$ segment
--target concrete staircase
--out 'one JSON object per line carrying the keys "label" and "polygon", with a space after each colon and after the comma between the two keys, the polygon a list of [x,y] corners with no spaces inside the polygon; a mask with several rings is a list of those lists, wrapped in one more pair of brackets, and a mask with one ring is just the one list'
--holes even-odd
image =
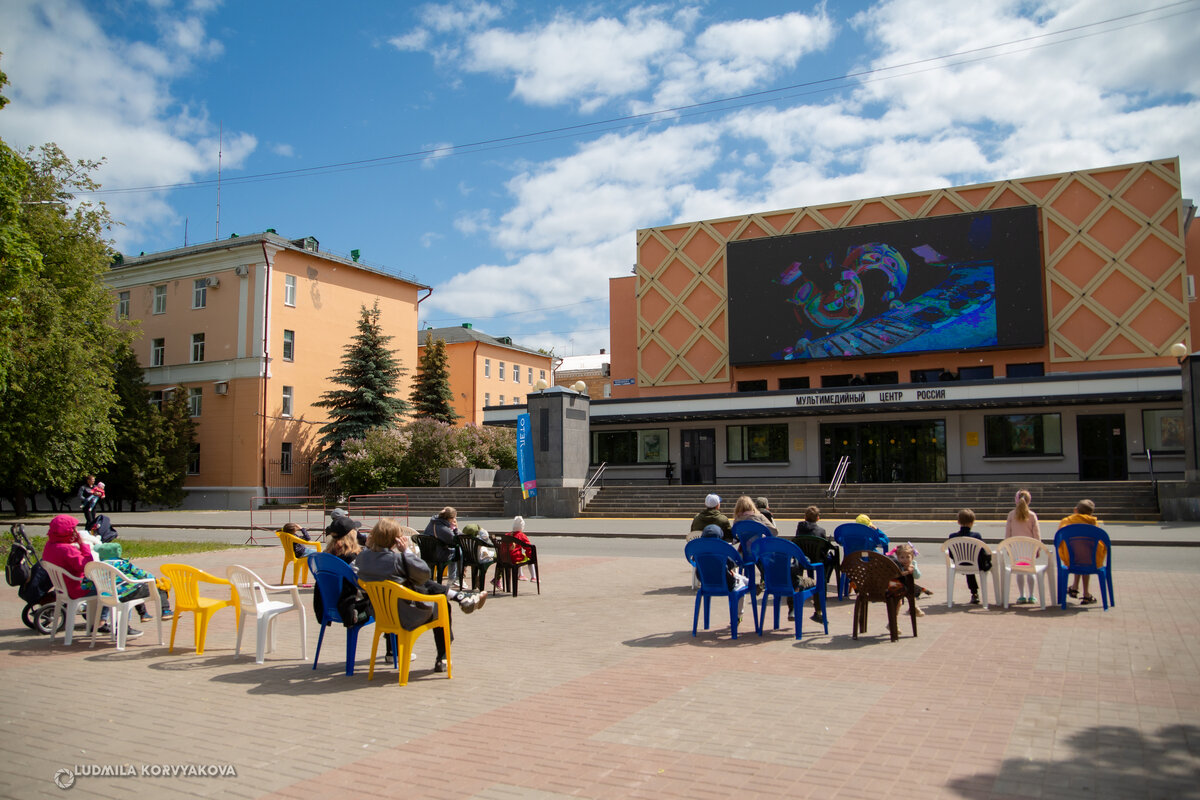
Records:
{"label": "concrete staircase", "polygon": [[379,506],[394,505],[396,510],[387,513],[403,515],[406,504],[410,527],[422,529],[430,517],[446,506],[454,507],[463,521],[475,519],[505,517],[503,488],[453,487],[398,487],[385,490],[378,499],[353,499],[348,506],[352,516],[357,513],[367,516],[375,516]]}
{"label": "concrete staircase", "polygon": [[1033,497],[1032,508],[1043,521],[1056,520],[1071,514],[1078,499],[1089,498],[1095,502],[1099,519],[1112,522],[1159,521],[1160,515],[1155,487],[1151,481],[1075,482],[1030,484],[1009,483],[877,484],[844,485],[834,499],[824,497],[825,485],[805,484],[759,484],[707,486],[603,486],[580,516],[596,518],[638,517],[690,517],[702,509],[705,494],[716,491],[723,499],[722,510],[730,515],[738,495],[767,496],[775,518],[794,520],[802,518],[804,510],[810,503],[820,507],[825,518],[852,518],[862,512],[879,519],[941,520],[953,528],[959,508],[972,508],[979,520],[1004,520],[1013,506],[1016,491],[1025,487]]}

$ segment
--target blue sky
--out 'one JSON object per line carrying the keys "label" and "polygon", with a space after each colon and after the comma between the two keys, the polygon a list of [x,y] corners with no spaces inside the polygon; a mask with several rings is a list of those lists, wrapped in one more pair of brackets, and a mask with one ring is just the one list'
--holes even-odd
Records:
{"label": "blue sky", "polygon": [[480,330],[567,356],[608,347],[608,280],[631,272],[637,228],[1171,156],[1181,157],[1185,198],[1200,192],[1200,70],[1200,2],[896,0],[815,4],[771,2],[460,2],[423,4],[294,2],[0,0],[0,67],[10,78],[0,135],[14,147],[56,141],[72,158],[107,159],[99,173],[104,201],[122,225],[112,233],[119,249],[134,254],[182,246],[217,237],[217,154],[221,140],[220,238],[272,228],[288,238],[315,235],[323,248],[414,276],[435,291],[421,306],[421,326],[472,322]]}

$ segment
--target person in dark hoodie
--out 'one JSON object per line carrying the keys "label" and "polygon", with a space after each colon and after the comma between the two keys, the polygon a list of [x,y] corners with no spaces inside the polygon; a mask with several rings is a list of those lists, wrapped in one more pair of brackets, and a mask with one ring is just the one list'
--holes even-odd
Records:
{"label": "person in dark hoodie", "polygon": [[444,561],[449,562],[446,578],[447,584],[452,584],[458,581],[459,559],[459,552],[456,537],[459,532],[457,524],[457,512],[455,508],[446,506],[439,513],[432,516],[424,531],[424,534],[434,536],[442,546],[438,551],[436,558],[439,562]]}

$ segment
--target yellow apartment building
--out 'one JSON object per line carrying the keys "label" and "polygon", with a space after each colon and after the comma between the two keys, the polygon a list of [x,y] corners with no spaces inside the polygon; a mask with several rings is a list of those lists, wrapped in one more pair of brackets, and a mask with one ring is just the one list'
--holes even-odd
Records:
{"label": "yellow apartment building", "polygon": [[417,305],[429,289],[414,278],[319,250],[316,238],[288,240],[270,231],[129,258],[113,267],[106,280],[118,300],[118,315],[138,327],[134,348],[156,400],[176,391],[186,392],[197,429],[197,443],[185,483],[187,508],[244,508],[271,496],[302,496],[309,493],[309,466],[319,449],[319,429],[328,419],[326,410],[312,406],[331,387],[330,377],[341,365],[344,349],[356,332],[362,307],[379,303],[381,325],[406,372],[397,394],[407,399],[418,358],[410,333],[417,325]]}
{"label": "yellow apartment building", "polygon": [[484,408],[522,405],[539,380],[551,381],[553,365],[551,356],[532,349],[513,344],[510,337],[494,337],[475,330],[469,322],[457,327],[430,328],[418,332],[416,343],[418,350],[423,350],[427,335],[445,341],[450,385],[454,400],[454,410],[460,417],[458,425],[483,424]]}

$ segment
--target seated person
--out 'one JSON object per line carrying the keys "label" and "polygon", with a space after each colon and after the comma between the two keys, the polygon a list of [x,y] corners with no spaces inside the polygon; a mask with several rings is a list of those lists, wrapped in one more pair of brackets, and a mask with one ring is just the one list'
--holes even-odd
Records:
{"label": "seated person", "polygon": [[[72,575],[82,577],[84,573],[84,566],[95,559],[90,547],[81,539],[77,521],[69,515],[58,515],[50,521],[47,541],[42,554],[42,559],[48,563],[56,565]],[[68,597],[75,599],[95,595],[96,591],[95,586],[89,580],[76,581],[66,577]],[[127,600],[136,597],[150,597],[147,585],[139,585],[120,599]],[[126,633],[127,638],[136,638],[142,635],[143,631],[133,628],[131,624]],[[100,630],[105,633],[107,626],[103,626]],[[107,612],[107,606],[102,611]]]}
{"label": "seated person", "polygon": [[[959,531],[951,534],[949,539],[965,536],[983,541],[982,536],[972,530],[976,517],[972,509],[962,509],[958,514],[957,520],[960,527]],[[968,588],[971,594],[970,604],[979,604],[978,582],[975,574],[966,574],[965,577]],[[978,555],[978,566],[981,571],[990,571],[992,564],[992,559],[989,552],[983,551]]]}
{"label": "seated person", "polygon": [[770,509],[768,500],[765,496],[761,496],[754,499],[755,506],[762,515],[773,524],[774,520],[773,514]]}
{"label": "seated person", "polygon": [[[730,520],[720,512],[721,497],[714,493],[706,495],[705,502],[705,509],[695,516],[691,524],[690,532],[702,532],[707,525],[716,524],[722,529],[723,537],[726,541],[733,541]],[[696,538],[694,535],[687,538]]]}
{"label": "seated person", "polygon": [[447,561],[448,567],[446,577],[447,583],[462,582],[458,580],[459,558],[457,542],[455,538],[459,532],[457,524],[457,511],[452,507],[447,506],[431,517],[423,533],[436,538],[441,544],[436,557],[439,563]]}
{"label": "seated person", "polygon": [[527,569],[530,581],[536,580],[535,568],[531,560],[533,555],[532,544],[524,532],[525,520],[519,515],[513,518],[511,535],[521,543],[512,545],[510,554],[514,564],[518,566],[517,571],[519,580],[527,580],[521,573],[520,567],[524,565]]}
{"label": "seated person", "polygon": [[[1086,524],[1095,526],[1099,525],[1099,521],[1095,514],[1095,503],[1089,499],[1084,499],[1079,501],[1075,508],[1074,513],[1062,519],[1059,524],[1059,528],[1072,524]],[[1090,574],[1081,575],[1077,572],[1073,577],[1072,583],[1066,592],[1070,598],[1079,598],[1079,588],[1081,577],[1083,582],[1083,596],[1080,601],[1080,605],[1088,605],[1097,603],[1096,597],[1090,594]]]}
{"label": "seated person", "polygon": [[362,549],[357,536],[357,531],[353,528],[345,528],[332,534],[326,553],[336,556],[352,566]]}
{"label": "seated person", "polygon": [[796,530],[795,536],[817,536],[832,541],[832,536],[821,526],[817,524],[822,516],[819,507],[810,504],[805,511],[804,519],[798,522]]}
{"label": "seated person", "polygon": [[759,510],[754,501],[749,496],[741,495],[735,503],[733,523],[745,520],[752,520],[758,522],[768,528],[771,536],[778,536],[778,530],[773,521],[769,519]]}
{"label": "seated person", "polygon": [[[423,594],[445,594],[448,600],[455,600],[464,613],[471,613],[477,608],[482,608],[487,598],[487,592],[474,593],[457,590],[431,580],[429,566],[417,555],[411,541],[412,528],[408,534],[399,523],[391,519],[381,519],[369,533],[367,549],[360,552],[355,562],[360,580],[365,581],[393,580]],[[434,618],[435,606],[401,600],[399,610],[400,622],[406,630],[415,629]],[[447,666],[444,630],[439,628],[434,631],[437,654],[434,668],[434,672],[444,672]]]}
{"label": "seated person", "polygon": [[[281,530],[305,541],[312,541],[312,538],[305,528],[294,522],[288,522],[282,526]],[[292,543],[292,547],[296,558],[304,558],[313,553],[318,552],[318,549],[314,546],[307,546],[297,543]]]}
{"label": "seated person", "polygon": [[464,535],[471,536],[482,542],[478,552],[480,560],[491,560],[495,558],[495,551],[492,546],[492,541],[488,531],[475,523],[470,523],[461,528]]}
{"label": "seated person", "polygon": [[366,546],[366,535],[359,531],[360,523],[350,518],[347,512],[340,508],[333,508],[330,513],[330,522],[324,533],[329,536],[351,532],[355,533],[360,546]]}

